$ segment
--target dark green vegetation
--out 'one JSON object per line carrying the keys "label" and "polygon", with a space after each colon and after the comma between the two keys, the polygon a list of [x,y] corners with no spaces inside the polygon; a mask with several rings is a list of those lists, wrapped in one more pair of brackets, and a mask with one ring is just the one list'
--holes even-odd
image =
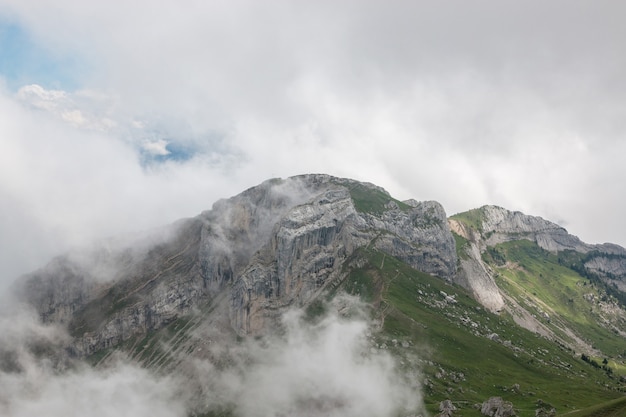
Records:
{"label": "dark green vegetation", "polygon": [[[596,258],[607,258],[620,259],[621,256],[613,254],[601,253],[594,251],[584,254],[573,251],[563,251],[558,254],[558,260],[559,264],[570,268],[591,281],[594,285],[599,287],[610,296],[617,300],[623,307],[626,307],[626,293],[620,291],[613,285],[609,285],[601,276],[586,269],[584,265]],[[610,279],[619,279],[619,277],[614,277],[611,273],[605,272],[603,276]]]}
{"label": "dark green vegetation", "polygon": [[469,241],[463,237],[459,235],[455,234],[453,234],[455,241],[457,256],[460,259],[468,259],[469,257],[467,253],[467,249],[469,248]]}
{"label": "dark green vegetation", "polygon": [[374,304],[374,316],[383,322],[383,331],[379,336],[378,346],[384,345],[402,360],[406,367],[419,367],[425,376],[424,394],[427,408],[433,415],[437,413],[439,402],[450,398],[458,409],[459,414],[467,417],[481,415],[473,406],[493,396],[499,396],[513,403],[520,416],[534,416],[539,400],[553,404],[559,414],[613,399],[622,395],[623,384],[620,380],[592,367],[564,345],[546,339],[521,328],[507,315],[496,315],[486,311],[460,287],[449,285],[440,279],[418,272],[394,258],[374,250],[361,250],[358,255],[364,267],[353,270],[344,283],[344,289],[362,296],[365,300]]}

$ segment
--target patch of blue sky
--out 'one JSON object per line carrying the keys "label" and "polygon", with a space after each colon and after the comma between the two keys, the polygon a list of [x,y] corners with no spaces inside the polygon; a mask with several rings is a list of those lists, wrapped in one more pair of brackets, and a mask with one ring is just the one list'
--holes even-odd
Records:
{"label": "patch of blue sky", "polygon": [[166,162],[170,161],[182,163],[187,161],[194,157],[198,153],[198,149],[190,145],[176,142],[168,142],[165,148],[168,154],[156,154],[144,151],[141,152],[141,159],[142,165],[147,166]]}
{"label": "patch of blue sky", "polygon": [[12,91],[16,91],[22,86],[32,84],[38,84],[47,89],[56,89],[70,91],[80,88],[79,80],[86,67],[79,57],[57,51],[52,51],[36,41],[24,28],[15,22],[0,17],[0,75],[4,80],[8,88]]}
{"label": "patch of blue sky", "polygon": [[182,162],[187,161],[193,157],[197,152],[197,150],[190,146],[189,146],[174,142],[166,144],[166,150],[169,151],[169,154],[164,156],[171,160]]}

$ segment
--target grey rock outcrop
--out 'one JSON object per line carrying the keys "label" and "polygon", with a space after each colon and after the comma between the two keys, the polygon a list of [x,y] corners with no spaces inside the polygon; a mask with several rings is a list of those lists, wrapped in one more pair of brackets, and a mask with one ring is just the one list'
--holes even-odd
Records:
{"label": "grey rock outcrop", "polygon": [[44,322],[54,322],[66,324],[71,320],[73,314],[83,306],[89,299],[95,287],[95,282],[88,278],[89,272],[77,265],[65,256],[52,259],[46,267],[27,276],[14,287],[17,296],[36,308]]}
{"label": "grey rock outcrop", "polygon": [[440,413],[436,416],[439,417],[452,417],[457,409],[454,405],[451,400],[448,399],[441,402],[440,401],[439,409]]}
{"label": "grey rock outcrop", "polygon": [[595,251],[590,253],[584,263],[584,268],[589,271],[605,279],[611,283],[616,285],[621,291],[626,291],[626,253],[613,252],[613,253]]}
{"label": "grey rock outcrop", "polygon": [[563,250],[572,250],[585,253],[593,249],[591,245],[585,244],[577,237],[569,234],[563,227],[539,217],[527,215],[517,211],[512,211],[496,206],[484,206],[479,210],[483,213],[482,226],[482,233],[485,238],[485,244],[491,246],[511,240],[528,239],[536,242],[540,247],[551,252],[555,252]]}
{"label": "grey rock outcrop", "polygon": [[[101,241],[81,250],[76,250],[55,258],[44,267],[23,277],[14,284],[13,289],[18,299],[25,301],[34,306],[40,314],[44,322],[70,323],[76,314],[95,299],[114,296],[112,288],[121,283],[121,287],[128,289],[133,286],[133,282],[143,286],[147,276],[152,275],[158,278],[167,273],[167,260],[162,259],[165,255],[172,257],[183,243],[188,244],[196,239],[200,224],[192,220],[184,220],[150,232]],[[155,282],[148,282],[148,287],[153,287]]]}
{"label": "grey rock outcrop", "polygon": [[517,416],[513,408],[513,404],[511,402],[505,401],[500,397],[492,397],[482,403],[481,409],[481,413],[486,416],[491,417],[510,417]]}
{"label": "grey rock outcrop", "polygon": [[257,332],[262,329],[265,315],[269,306],[273,312],[277,308],[290,305],[296,301],[305,302],[310,300],[316,292],[334,280],[340,277],[342,260],[356,248],[367,243],[367,235],[359,236],[356,226],[360,221],[352,204],[348,190],[328,190],[307,204],[295,207],[283,216],[276,226],[271,238],[254,256],[252,261],[237,279],[232,292],[232,304],[231,315],[234,327],[242,333]]}
{"label": "grey rock outcrop", "polygon": [[445,211],[439,203],[432,201],[413,203],[410,209],[402,210],[397,208],[385,211],[380,218],[370,215],[364,216],[368,229],[379,231],[379,235],[375,242],[377,248],[399,258],[413,267],[420,270],[443,278],[452,279],[456,272],[456,251],[451,251],[455,246],[454,238],[450,232]]}
{"label": "grey rock outcrop", "polygon": [[536,404],[537,408],[535,410],[535,417],[555,417],[557,413],[556,414],[556,409],[550,404],[543,401],[543,400],[539,399]]}
{"label": "grey rock outcrop", "polygon": [[583,254],[588,254],[588,261],[583,265],[591,271],[614,276],[626,276],[626,249],[614,244],[590,244],[583,242],[577,237],[568,233],[566,229],[541,217],[526,215],[520,212],[512,211],[496,206],[484,206],[478,210],[482,213],[481,233],[483,237],[485,246],[493,246],[499,243],[515,240],[525,239],[533,241],[540,247],[550,252],[555,253],[562,251],[573,251]]}
{"label": "grey rock outcrop", "polygon": [[[326,290],[333,290],[343,283],[352,268],[359,268],[367,252],[375,250],[398,259],[415,269],[463,286],[485,307],[495,312],[506,308],[520,325],[546,335],[550,334],[542,319],[530,314],[497,287],[493,270],[481,258],[489,246],[512,240],[527,239],[552,252],[575,251],[575,256],[563,258],[626,291],[626,250],[614,244],[592,245],[584,243],[561,227],[544,219],[487,205],[467,215],[448,219],[442,206],[434,201],[395,200],[383,189],[374,185],[325,175],[303,175],[286,179],[270,180],[228,199],[217,201],[212,208],[197,216],[145,234],[100,242],[89,249],[77,251],[55,258],[45,267],[21,279],[14,287],[18,297],[35,307],[43,321],[66,325],[74,339],[70,350],[82,357],[162,328],[183,315],[193,312],[210,313],[215,320],[239,334],[261,335],[289,306],[305,307]],[[452,231],[460,236],[458,249]],[[453,305],[457,300],[444,298],[447,304]]]}

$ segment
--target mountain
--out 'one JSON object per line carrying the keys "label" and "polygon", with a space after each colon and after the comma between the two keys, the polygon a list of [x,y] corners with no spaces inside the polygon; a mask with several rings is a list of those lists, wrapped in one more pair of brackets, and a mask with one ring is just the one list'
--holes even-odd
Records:
{"label": "mountain", "polygon": [[[97,369],[105,367],[121,355],[146,368],[165,374],[182,374],[190,384],[189,415],[249,415],[232,398],[227,401],[207,400],[217,388],[199,376],[198,363],[210,364],[212,374],[222,374],[240,359],[257,357],[249,351],[241,356],[242,347],[259,340],[256,352],[272,345],[274,338],[291,340],[289,332],[304,329],[323,334],[331,316],[368,323],[359,357],[372,359],[393,358],[393,393],[408,388],[414,393],[395,399],[394,412],[478,416],[489,398],[500,397],[520,416],[559,414],[621,397],[626,385],[626,292],[626,249],[610,244],[588,245],[552,222],[490,205],[448,217],[439,202],[398,201],[376,185],[323,175],[304,175],[285,179],[272,179],[229,199],[219,201],[200,215],[142,235],[111,239],[58,257],[42,268],[19,279],[14,286],[15,296],[35,308],[42,322],[67,329],[68,337],[43,353],[88,362]],[[349,415],[351,397],[338,393],[317,396],[299,393],[296,409],[301,415]],[[508,412],[503,404],[492,409],[503,416]],[[295,326],[289,318],[293,311],[300,311]],[[406,399],[413,396],[425,404],[425,408]]]}
{"label": "mountain", "polygon": [[[461,275],[466,279],[458,281],[474,293],[475,298],[493,310],[509,312],[519,325],[553,339],[573,348],[593,350],[594,341],[581,337],[581,332],[575,330],[581,304],[593,311],[593,301],[600,296],[600,316],[589,314],[587,320],[602,323],[620,336],[626,334],[623,330],[624,279],[626,275],[626,249],[612,244],[592,245],[584,243],[561,227],[544,219],[492,206],[484,207],[455,215],[449,220],[450,226],[457,237]],[[594,285],[595,291],[583,291],[589,282]],[[537,294],[537,290],[544,290],[543,296]],[[586,302],[575,299],[582,297]]]}

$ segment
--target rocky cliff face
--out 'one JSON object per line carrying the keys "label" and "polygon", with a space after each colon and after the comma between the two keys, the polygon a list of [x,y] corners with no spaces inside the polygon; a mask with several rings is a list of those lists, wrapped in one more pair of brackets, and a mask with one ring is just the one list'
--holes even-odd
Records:
{"label": "rocky cliff face", "polygon": [[456,259],[453,239],[447,227],[445,213],[439,204],[433,202],[419,203],[401,208],[390,197],[381,213],[377,214],[357,211],[349,187],[363,185],[348,182],[335,184],[312,198],[306,203],[295,207],[286,213],[276,225],[271,237],[264,247],[256,253],[253,260],[235,283],[232,299],[233,326],[243,332],[258,332],[263,326],[264,317],[273,311],[294,303],[303,304],[314,298],[317,293],[345,277],[344,263],[356,249],[370,245],[402,260],[417,269],[447,279],[452,279],[456,271]]}
{"label": "rocky cliff face", "polygon": [[[419,270],[449,280],[454,280],[457,266],[455,244],[442,206],[435,202],[398,202],[377,186],[324,175],[305,175],[282,180],[271,180],[227,200],[220,200],[208,211],[167,228],[167,233],[145,236],[140,246],[135,241],[103,245],[79,255],[58,258],[42,269],[24,278],[17,286],[18,294],[36,307],[43,320],[66,323],[75,339],[73,348],[78,355],[87,355],[118,344],[134,335],[160,328],[179,316],[215,304],[214,313],[228,315],[232,327],[240,334],[256,334],[269,324],[282,308],[293,305],[306,305],[322,291],[346,278],[346,262],[355,251],[362,247],[373,247],[398,258]],[[218,303],[217,299],[228,299],[228,303]]]}
{"label": "rocky cliff face", "polygon": [[137,333],[159,328],[179,315],[189,311],[206,294],[201,277],[198,262],[198,253],[203,222],[199,219],[190,219],[137,238],[103,242],[91,249],[57,258],[45,267],[23,278],[16,286],[17,294],[36,308],[44,322],[64,323],[75,340],[72,349],[79,355],[90,354],[96,351],[113,346]]}
{"label": "rocky cliff face", "polygon": [[575,236],[571,235],[563,228],[540,217],[526,215],[520,212],[512,211],[496,206],[485,206],[480,209],[483,215],[482,224],[482,233],[485,238],[485,244],[490,246],[507,241],[516,240],[521,238],[534,241],[541,247],[552,252],[564,250],[574,250],[580,252],[587,252],[591,249],[590,245],[583,243]]}

